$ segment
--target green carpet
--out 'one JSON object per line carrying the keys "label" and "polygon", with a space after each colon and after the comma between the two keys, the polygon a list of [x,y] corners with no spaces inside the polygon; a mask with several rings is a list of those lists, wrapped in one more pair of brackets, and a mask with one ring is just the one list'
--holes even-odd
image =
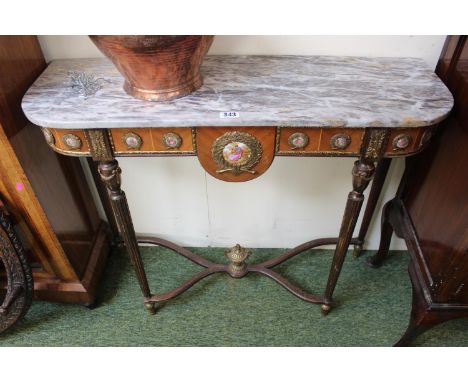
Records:
{"label": "green carpet", "polygon": [[[0,336],[0,346],[391,346],[399,339],[407,326],[411,303],[411,287],[407,272],[408,256],[406,252],[393,252],[386,263],[379,269],[371,269],[365,265],[365,258],[372,253],[366,251],[357,261],[348,255],[334,295],[336,306],[326,318],[321,316],[319,306],[299,300],[267,277],[252,273],[241,279],[234,279],[226,274],[215,274],[200,282],[184,294],[162,306],[155,316],[150,316],[143,307],[137,282],[124,250],[115,250],[110,257],[100,288],[97,308],[90,310],[81,306],[35,301],[24,319],[16,327]],[[151,287],[159,293],[169,290],[191,276],[199,267],[170,251],[155,247],[141,247]],[[275,269],[312,293],[323,293],[333,252],[329,250],[312,250],[296,257]],[[468,346],[468,319],[460,319],[444,323],[418,337],[414,344],[420,346]],[[195,248],[194,251],[218,262],[224,262],[224,250],[219,248]],[[256,249],[248,261],[253,263],[281,253],[279,249]]]}

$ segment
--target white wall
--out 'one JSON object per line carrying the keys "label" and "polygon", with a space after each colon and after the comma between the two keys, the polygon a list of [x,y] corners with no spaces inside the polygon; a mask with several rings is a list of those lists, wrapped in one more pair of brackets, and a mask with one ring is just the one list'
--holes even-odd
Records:
{"label": "white wall", "polygon": [[[214,179],[203,170],[196,157],[181,158],[119,158],[123,173],[123,186],[128,198],[136,231],[142,234],[155,234],[187,246],[231,246],[237,243],[250,247],[291,247],[313,238],[337,235],[347,195],[351,188],[351,170],[354,158],[276,158],[267,173],[255,180],[244,183],[227,183]],[[217,36],[209,54],[281,54],[379,56],[410,56],[423,58],[431,67],[435,66],[446,36]],[[102,55],[86,36],[40,36],[40,42],[47,60],[59,58],[94,57]],[[380,210],[383,202],[391,198],[395,192],[404,167],[403,160],[395,159],[392,164],[377,212],[368,235],[367,248],[373,249],[378,248]],[[404,242],[394,238],[392,249],[405,249]]]}

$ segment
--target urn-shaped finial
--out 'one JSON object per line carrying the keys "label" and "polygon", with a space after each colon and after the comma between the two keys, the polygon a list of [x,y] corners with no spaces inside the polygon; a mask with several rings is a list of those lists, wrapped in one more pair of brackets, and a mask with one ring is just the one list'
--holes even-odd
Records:
{"label": "urn-shaped finial", "polygon": [[244,276],[247,272],[247,265],[245,261],[251,253],[248,249],[241,247],[238,243],[232,248],[225,252],[225,256],[230,260],[229,269],[229,274],[233,277],[238,278]]}

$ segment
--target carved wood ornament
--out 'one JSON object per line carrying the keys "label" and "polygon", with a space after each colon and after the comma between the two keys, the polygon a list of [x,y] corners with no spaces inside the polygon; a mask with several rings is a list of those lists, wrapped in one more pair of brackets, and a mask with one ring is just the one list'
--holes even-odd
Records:
{"label": "carved wood ornament", "polygon": [[8,329],[21,319],[26,313],[31,305],[34,286],[33,283],[32,272],[25,255],[23,247],[13,228],[12,222],[1,208],[2,206],[0,202],[0,263],[2,263],[6,274],[7,282],[6,294],[0,307],[0,333]]}

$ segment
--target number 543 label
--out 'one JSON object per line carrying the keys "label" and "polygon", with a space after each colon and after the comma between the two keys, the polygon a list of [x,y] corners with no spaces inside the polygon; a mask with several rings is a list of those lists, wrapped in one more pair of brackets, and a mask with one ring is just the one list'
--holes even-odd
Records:
{"label": "number 543 label", "polygon": [[238,118],[240,117],[240,113],[235,111],[231,111],[227,112],[220,112],[219,115],[220,118]]}

